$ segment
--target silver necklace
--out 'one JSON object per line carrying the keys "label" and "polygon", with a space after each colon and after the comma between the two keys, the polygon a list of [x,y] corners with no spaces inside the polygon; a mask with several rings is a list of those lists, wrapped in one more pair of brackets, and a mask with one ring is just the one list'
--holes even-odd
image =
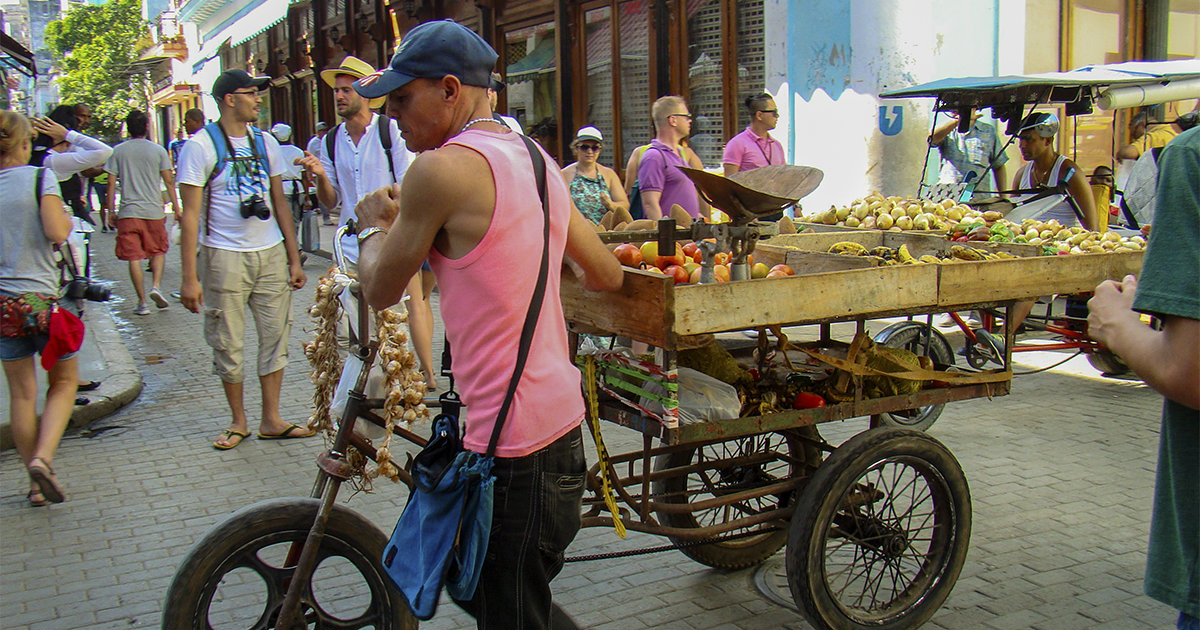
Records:
{"label": "silver necklace", "polygon": [[478,118],[470,120],[465,124],[460,131],[461,134],[466,131],[470,127],[478,123],[485,122],[496,122],[492,117],[486,117],[484,118]]}

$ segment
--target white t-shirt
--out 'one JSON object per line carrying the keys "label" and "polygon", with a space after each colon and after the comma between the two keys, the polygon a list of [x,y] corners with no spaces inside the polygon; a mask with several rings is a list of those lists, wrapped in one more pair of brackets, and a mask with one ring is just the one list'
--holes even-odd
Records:
{"label": "white t-shirt", "polygon": [[280,147],[280,154],[284,164],[284,171],[282,175],[283,183],[283,191],[285,195],[289,195],[300,190],[302,185],[300,182],[303,172],[303,167],[295,164],[295,160],[304,158],[304,151],[292,144],[282,144]]}
{"label": "white t-shirt", "polygon": [[[209,206],[201,211],[207,223],[201,222],[200,243],[210,247],[234,251],[256,251],[272,247],[284,239],[275,219],[262,220],[254,216],[243,218],[240,208],[241,202],[256,194],[271,208],[269,177],[281,176],[285,169],[277,140],[269,134],[261,132],[269,164],[268,173],[263,173],[261,162],[253,159],[249,135],[238,138],[230,137],[237,160],[228,162],[212,183]],[[183,146],[180,155],[177,178],[180,184],[204,187],[216,164],[217,156],[212,137],[206,129],[198,132]],[[218,134],[216,142],[224,142],[223,134]]]}
{"label": "white t-shirt", "polygon": [[[354,208],[359,200],[378,189],[401,181],[414,156],[407,149],[394,120],[374,114],[357,146],[353,143],[344,124],[337,126],[334,146],[337,153],[336,170],[330,158],[323,149],[320,158],[327,176],[338,195],[341,208],[339,225],[343,225],[350,219],[355,218]],[[393,173],[387,173],[387,159],[381,144],[377,124],[384,120],[389,124],[392,142]],[[357,237],[348,235],[342,239],[343,252],[348,260],[356,263],[358,259]]]}

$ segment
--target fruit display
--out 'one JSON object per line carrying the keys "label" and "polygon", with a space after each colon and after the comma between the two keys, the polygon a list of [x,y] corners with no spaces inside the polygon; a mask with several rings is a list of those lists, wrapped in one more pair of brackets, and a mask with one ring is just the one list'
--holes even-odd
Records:
{"label": "fruit display", "polygon": [[[1041,247],[1046,255],[1063,254],[1098,253],[1112,252],[1117,253],[1143,251],[1147,242],[1142,235],[1124,236],[1114,231],[1098,232],[1090,231],[1078,226],[1063,226],[1055,220],[1045,222],[1034,219],[1026,219],[1020,225],[1002,218],[990,224],[984,224],[990,235],[986,240],[993,242],[1003,242],[1026,243]],[[948,236],[956,241],[980,240],[971,238],[970,234],[981,232],[977,221],[966,225],[961,224]]]}
{"label": "fruit display", "polygon": [[[672,276],[676,284],[699,284],[703,257],[698,244],[692,241],[676,242],[676,252],[669,256],[659,254],[658,241],[646,241],[639,246],[632,243],[621,243],[612,248],[613,254],[623,266],[666,275]],[[747,260],[751,273],[751,279],[784,277],[795,275],[794,269],[786,264],[780,264],[769,267],[762,263],[755,263],[753,254],[748,254]],[[714,256],[714,276],[717,282],[726,282],[730,280],[732,252],[716,252]]]}
{"label": "fruit display", "polygon": [[838,225],[855,228],[908,231],[948,230],[952,226],[965,218],[979,213],[969,206],[957,203],[950,198],[936,201],[892,196],[885,197],[876,191],[865,197],[857,199],[845,206],[831,206],[828,210],[805,216],[806,221],[828,225]]}
{"label": "fruit display", "polygon": [[940,264],[949,262],[993,260],[1019,257],[1006,252],[992,252],[960,245],[953,245],[948,250],[934,254],[926,254],[916,257],[911,254],[906,243],[896,248],[881,246],[870,248],[852,241],[834,243],[826,252],[832,254],[873,258],[880,265],[919,264]]}

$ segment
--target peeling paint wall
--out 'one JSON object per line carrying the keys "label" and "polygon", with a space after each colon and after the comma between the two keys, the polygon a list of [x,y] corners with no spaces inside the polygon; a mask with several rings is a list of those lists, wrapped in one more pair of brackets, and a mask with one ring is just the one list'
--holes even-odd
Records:
{"label": "peeling paint wall", "polygon": [[851,201],[876,189],[885,194],[914,195],[925,170],[927,182],[937,174],[937,151],[926,164],[926,139],[931,129],[933,99],[894,100],[877,98],[882,92],[950,76],[989,76],[1022,71],[1024,3],[989,0],[768,0],[765,4],[767,55],[767,87],[782,110],[776,134],[785,145],[790,163],[818,167],[826,174],[821,187],[802,201],[806,214]]}

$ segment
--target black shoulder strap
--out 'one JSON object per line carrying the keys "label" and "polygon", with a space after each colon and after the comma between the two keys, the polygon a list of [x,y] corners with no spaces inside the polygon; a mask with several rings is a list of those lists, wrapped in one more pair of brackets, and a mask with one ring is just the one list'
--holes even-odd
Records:
{"label": "black shoulder strap", "polygon": [[35,200],[39,206],[43,195],[42,194],[43,185],[45,168],[40,166],[36,167],[35,180]]}
{"label": "black shoulder strap", "polygon": [[526,136],[522,136],[533,162],[536,181],[544,215],[543,236],[543,245],[538,278],[524,322],[514,369],[502,406],[499,411],[489,443],[487,456],[494,456],[505,419],[508,413],[527,359],[546,289],[548,270],[550,219],[548,202],[545,161],[535,143]]}
{"label": "black shoulder strap", "polygon": [[390,132],[392,118],[380,114],[377,121],[377,126],[381,143],[387,162],[389,178],[395,181],[394,165],[392,151],[392,138]]}
{"label": "black shoulder strap", "polygon": [[325,138],[326,152],[329,158],[332,167],[336,169],[336,150],[335,152],[337,132],[342,125],[341,122],[333,128],[327,131]]}

